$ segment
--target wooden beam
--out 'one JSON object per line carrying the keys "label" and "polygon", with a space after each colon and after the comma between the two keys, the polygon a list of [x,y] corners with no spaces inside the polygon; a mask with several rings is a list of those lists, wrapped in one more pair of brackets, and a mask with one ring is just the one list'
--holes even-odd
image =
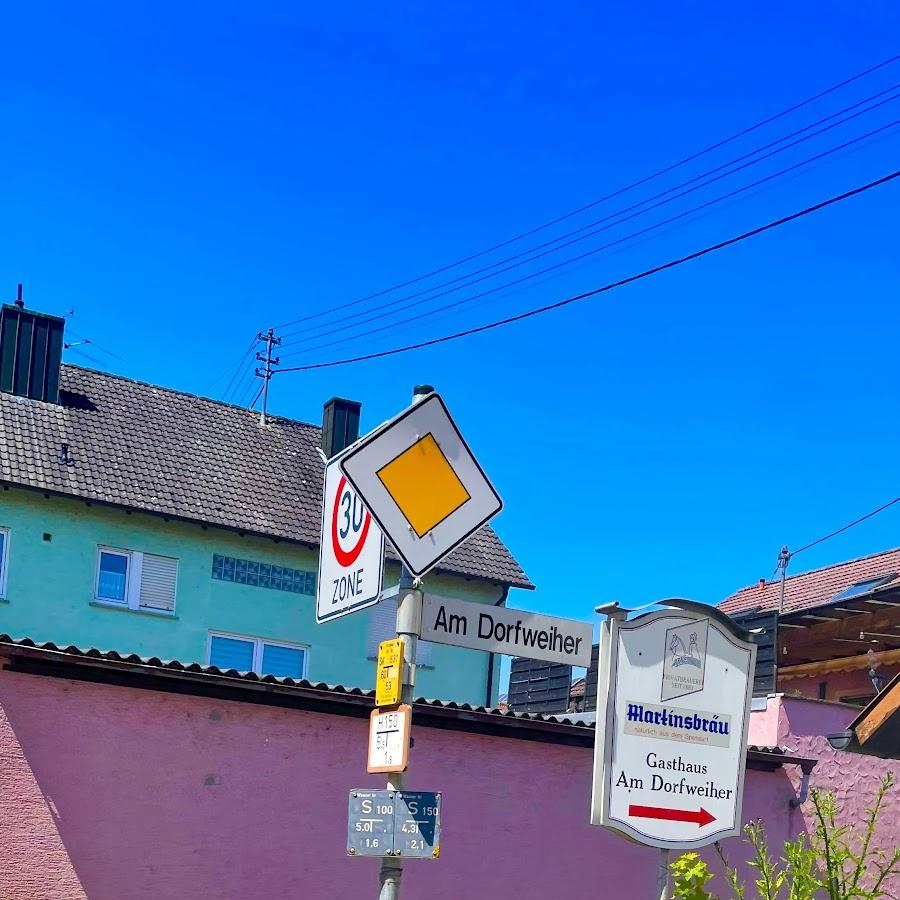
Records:
{"label": "wooden beam", "polygon": [[[777,675],[779,680],[786,680],[838,671],[853,670],[868,668],[870,664],[868,654],[795,665],[778,668]],[[879,665],[890,665],[900,663],[900,649],[874,652],[874,664]]]}
{"label": "wooden beam", "polygon": [[866,717],[855,729],[858,742],[862,745],[877,731],[889,717],[896,713],[900,705],[900,681],[897,681],[887,693],[880,695],[874,707]]}
{"label": "wooden beam", "polygon": [[[787,646],[787,655],[807,655],[803,652],[812,649],[816,651],[826,642],[833,638],[859,638],[860,632],[890,632],[900,625],[900,608],[878,607],[864,616],[853,616],[834,621],[810,623],[803,631],[794,631],[780,635],[779,644],[780,655],[784,655],[784,647]],[[817,652],[812,652],[813,659],[817,658]]]}

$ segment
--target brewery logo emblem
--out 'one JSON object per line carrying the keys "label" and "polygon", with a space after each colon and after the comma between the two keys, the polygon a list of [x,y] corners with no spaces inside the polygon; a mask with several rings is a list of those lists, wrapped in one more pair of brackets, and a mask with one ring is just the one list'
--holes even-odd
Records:
{"label": "brewery logo emblem", "polygon": [[703,690],[709,620],[705,619],[668,629],[666,633],[661,698],[664,701],[697,692]]}

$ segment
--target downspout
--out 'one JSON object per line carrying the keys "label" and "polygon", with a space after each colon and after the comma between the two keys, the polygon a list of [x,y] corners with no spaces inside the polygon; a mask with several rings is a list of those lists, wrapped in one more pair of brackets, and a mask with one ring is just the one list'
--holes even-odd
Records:
{"label": "downspout", "polygon": [[[494,672],[494,665],[495,653],[489,653],[488,658],[486,678],[486,691],[485,708],[490,709],[492,705],[492,692]],[[501,597],[493,605],[496,607],[504,606],[508,597],[509,589],[509,585],[505,585]]]}
{"label": "downspout", "polygon": [[798,808],[807,800],[810,784],[810,779],[812,771],[816,764],[817,760],[806,760],[800,763],[801,769],[801,782],[799,788],[799,794],[790,799],[789,804],[791,808]]}

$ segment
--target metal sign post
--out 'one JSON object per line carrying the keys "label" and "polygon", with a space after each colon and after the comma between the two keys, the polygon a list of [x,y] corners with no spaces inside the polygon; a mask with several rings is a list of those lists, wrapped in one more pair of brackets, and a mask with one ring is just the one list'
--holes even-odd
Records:
{"label": "metal sign post", "polygon": [[[402,639],[403,657],[401,692],[400,702],[412,706],[417,646],[422,616],[423,592],[415,587],[413,577],[405,565],[401,569],[396,627],[397,637]],[[399,900],[403,866],[401,857],[395,855],[383,858],[379,875],[380,885],[378,900]],[[388,774],[387,787],[389,791],[402,792],[405,785],[405,771]],[[413,404],[434,391],[430,386],[416,386],[413,393]]]}
{"label": "metal sign post", "polygon": [[655,897],[659,900],[668,900],[669,874],[669,859],[670,851],[666,848],[660,849],[659,867]]}
{"label": "metal sign post", "polygon": [[[376,684],[376,708],[370,721],[368,771],[388,772],[387,791],[351,791],[348,824],[348,855],[382,857],[378,900],[399,900],[404,857],[437,859],[440,854],[440,793],[405,791],[417,649],[423,618],[423,595],[418,579],[501,510],[503,503],[460,434],[441,399],[430,386],[416,386],[411,407],[354,444],[337,459],[343,479],[337,482],[334,497],[326,496],[324,515],[323,546],[330,533],[333,553],[339,563],[343,555],[361,554],[368,529],[381,528],[402,560],[398,592],[396,640],[383,641],[379,648]],[[522,614],[514,623],[498,622],[496,627],[515,635],[515,640],[537,642],[545,653],[551,645],[555,652],[575,656],[590,639],[589,630],[570,634],[570,623]],[[364,565],[358,579],[355,559],[343,568],[349,568],[347,590],[331,598],[335,616],[378,600],[371,597]],[[338,540],[355,527],[346,547]],[[337,515],[344,511],[343,532],[337,524]],[[361,595],[356,594],[359,580],[365,581]]]}

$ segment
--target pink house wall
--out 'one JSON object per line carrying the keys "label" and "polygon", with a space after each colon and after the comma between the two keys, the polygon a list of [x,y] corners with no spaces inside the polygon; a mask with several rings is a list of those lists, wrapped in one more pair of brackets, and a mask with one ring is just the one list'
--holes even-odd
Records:
{"label": "pink house wall", "polygon": [[[376,897],[377,862],[345,856],[347,790],[356,786],[383,787],[383,777],[364,774],[366,722],[346,717],[0,671],[0,868],[3,900],[164,900],[168,898],[308,900]],[[592,753],[589,749],[418,727],[408,787],[443,791],[444,821],[441,860],[409,862],[404,875],[404,898],[444,899],[595,900],[599,896],[651,897],[658,854],[588,825]],[[772,773],[747,772],[745,817],[764,817],[775,845],[804,826],[804,814],[788,806],[794,791],[789,767]],[[799,752],[818,745],[801,709],[797,715]],[[737,859],[744,851],[732,840],[728,851]],[[831,760],[825,771],[842,769]]]}
{"label": "pink house wall", "polygon": [[[779,690],[789,695],[799,694],[809,698],[819,699],[820,683],[826,684],[824,699],[836,701],[853,698],[874,696],[874,688],[867,669],[857,669],[850,671],[834,672],[823,675],[798,678],[780,678],[779,683]],[[888,681],[900,671],[900,665],[887,666],[879,665],[876,673]]]}
{"label": "pink house wall", "polygon": [[[817,759],[809,787],[831,791],[844,811],[846,821],[862,822],[881,779],[891,770],[900,777],[900,762],[880,759],[858,754],[840,752],[833,749],[826,736],[844,731],[857,715],[860,710],[839,703],[782,695],[769,697],[765,710],[751,712],[749,739],[751,744],[783,747],[795,755]],[[896,788],[888,795],[881,819],[880,838],[874,844],[885,849],[900,846],[900,791]],[[792,767],[787,772],[794,789],[799,791],[801,773]],[[811,805],[808,800],[803,809],[808,828],[815,826]]]}

